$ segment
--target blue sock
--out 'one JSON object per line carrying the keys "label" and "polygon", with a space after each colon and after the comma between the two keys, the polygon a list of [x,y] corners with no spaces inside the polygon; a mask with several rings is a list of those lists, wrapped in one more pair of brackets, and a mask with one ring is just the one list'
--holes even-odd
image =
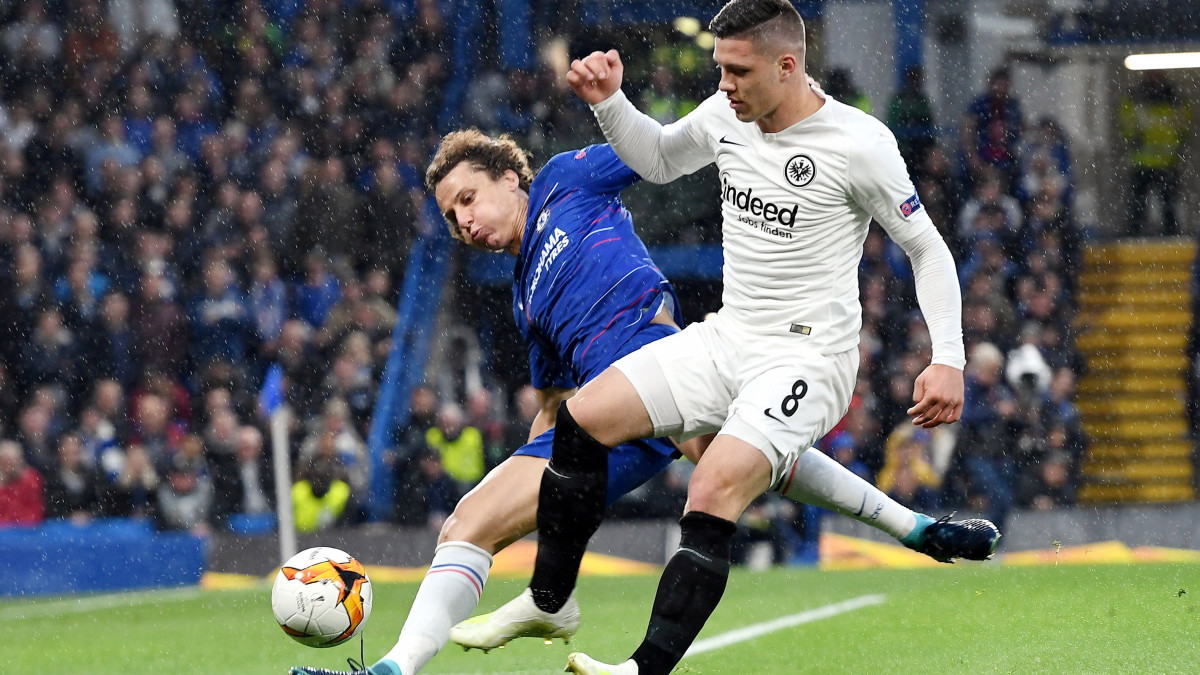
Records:
{"label": "blue sock", "polygon": [[927,527],[936,521],[929,516],[919,512],[915,514],[917,521],[916,525],[911,532],[900,539],[900,542],[911,549],[919,549],[924,540],[924,534]]}
{"label": "blue sock", "polygon": [[372,675],[403,675],[398,665],[390,659],[385,658],[369,667],[368,672]]}

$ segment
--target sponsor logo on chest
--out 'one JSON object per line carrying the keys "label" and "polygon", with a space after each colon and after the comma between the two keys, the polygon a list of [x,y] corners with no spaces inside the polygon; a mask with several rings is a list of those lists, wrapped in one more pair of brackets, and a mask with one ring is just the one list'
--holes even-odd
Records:
{"label": "sponsor logo on chest", "polygon": [[529,296],[532,297],[545,270],[552,265],[558,256],[570,243],[567,234],[559,228],[555,228],[543,246],[533,277],[529,291]]}
{"label": "sponsor logo on chest", "polygon": [[785,226],[792,226],[795,222],[799,207],[799,204],[784,204],[765,200],[755,195],[753,188],[742,188],[732,183],[728,172],[721,175],[721,199],[725,202],[747,214],[757,220],[767,223],[775,223]]}

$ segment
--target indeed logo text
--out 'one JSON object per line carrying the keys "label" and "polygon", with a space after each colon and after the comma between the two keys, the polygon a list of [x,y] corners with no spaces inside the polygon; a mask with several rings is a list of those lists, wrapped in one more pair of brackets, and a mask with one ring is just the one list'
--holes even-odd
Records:
{"label": "indeed logo text", "polygon": [[722,175],[721,197],[723,201],[762,219],[767,222],[774,222],[784,226],[794,225],[798,211],[799,205],[782,205],[764,200],[753,195],[753,188],[741,189],[731,183],[727,173]]}

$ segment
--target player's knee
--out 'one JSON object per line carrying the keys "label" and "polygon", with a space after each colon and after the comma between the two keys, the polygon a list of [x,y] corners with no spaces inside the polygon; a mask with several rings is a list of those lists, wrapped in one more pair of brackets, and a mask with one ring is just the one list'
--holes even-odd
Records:
{"label": "player's knee", "polygon": [[569,428],[591,440],[609,447],[616,444],[611,445],[599,437],[604,435],[604,418],[593,406],[573,401],[565,401],[560,405],[556,431],[563,427]]}
{"label": "player's knee", "polygon": [[488,520],[464,512],[470,512],[471,504],[464,498],[443,524],[439,534],[438,545],[450,541],[465,541],[491,553],[495,552],[497,537],[497,528]]}
{"label": "player's knee", "polygon": [[687,511],[697,511],[736,522],[752,498],[747,499],[745,486],[721,474],[714,472],[696,472],[688,485]]}

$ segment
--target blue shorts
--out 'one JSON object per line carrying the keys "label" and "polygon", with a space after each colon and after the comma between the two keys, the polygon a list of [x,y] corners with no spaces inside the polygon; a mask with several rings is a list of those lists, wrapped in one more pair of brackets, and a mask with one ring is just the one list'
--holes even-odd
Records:
{"label": "blue shorts", "polygon": [[[628,442],[617,446],[609,452],[609,460],[607,505],[611,506],[617,499],[633,490],[662,471],[681,455],[672,441],[666,438],[648,438]],[[664,324],[650,323],[641,328],[613,356],[614,361],[654,341],[679,332],[677,328]],[[512,454],[549,459],[552,451],[553,429],[549,429]]]}
{"label": "blue shorts", "polygon": [[[616,446],[609,453],[609,461],[607,505],[611,506],[617,499],[633,490],[663,470],[673,461],[680,456],[673,442],[665,438],[652,438],[633,441]],[[512,454],[549,459],[551,455],[554,429],[551,428],[517,450]]]}

